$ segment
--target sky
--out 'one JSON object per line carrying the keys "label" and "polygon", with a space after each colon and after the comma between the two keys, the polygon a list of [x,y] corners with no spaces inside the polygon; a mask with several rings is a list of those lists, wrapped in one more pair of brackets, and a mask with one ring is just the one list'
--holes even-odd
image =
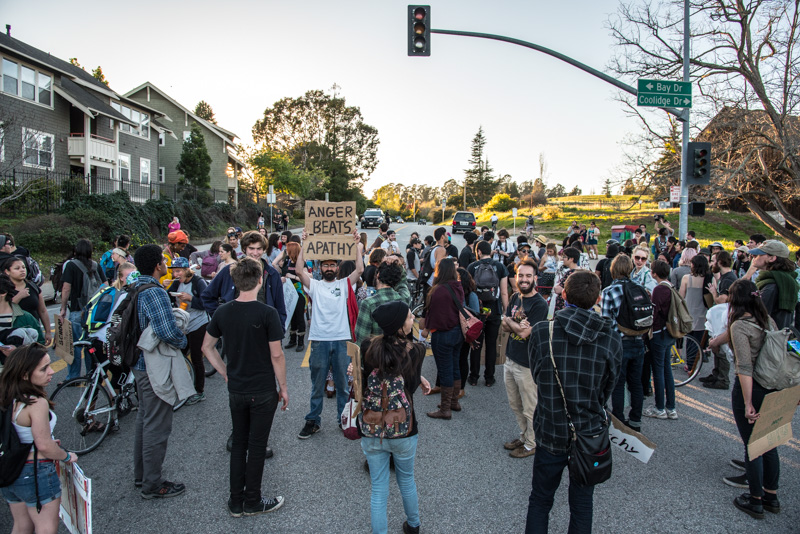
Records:
{"label": "sky", "polygon": [[[539,177],[538,158],[543,153],[548,169],[548,185],[563,184],[568,190],[577,185],[585,193],[600,193],[604,179],[616,177],[623,159],[625,135],[641,130],[637,120],[625,116],[614,87],[550,56],[512,44],[460,36],[431,35],[431,57],[407,57],[406,3],[389,0],[225,0],[138,0],[134,2],[87,0],[39,0],[33,8],[30,0],[0,0],[0,23],[12,25],[12,36],[65,60],[75,56],[88,71],[100,64],[112,88],[121,95],[148,80],[191,110],[200,99],[210,103],[221,126],[236,133],[246,145],[252,142],[251,128],[267,108],[283,97],[298,97],[311,89],[329,90],[335,83],[348,104],[360,107],[365,122],[379,129],[378,166],[365,185],[367,195],[386,183],[441,185],[450,178],[461,181],[468,164],[472,139],[482,125],[487,141],[485,154],[495,171],[520,183]],[[605,72],[616,50],[604,24],[618,7],[618,0],[576,0],[567,3],[538,0],[431,1],[432,28],[502,34],[551,48]],[[637,80],[622,80],[635,87]]]}

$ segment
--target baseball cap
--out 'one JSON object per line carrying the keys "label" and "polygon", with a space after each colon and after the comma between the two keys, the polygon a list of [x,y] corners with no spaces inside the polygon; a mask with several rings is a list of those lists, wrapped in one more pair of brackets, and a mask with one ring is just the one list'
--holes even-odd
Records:
{"label": "baseball cap", "polygon": [[522,247],[526,247],[529,249],[531,248],[530,244],[526,242],[522,242],[517,245],[517,248],[518,250],[524,248]]}
{"label": "baseball cap", "polygon": [[168,234],[168,239],[169,243],[174,243],[172,244],[181,243],[188,244],[189,241],[187,236],[182,230],[178,230]]}
{"label": "baseball cap", "polygon": [[736,249],[737,251],[745,253],[750,254],[751,251],[752,250],[745,246],[741,246]]}
{"label": "baseball cap", "polygon": [[750,255],[770,255],[782,258],[789,258],[790,252],[788,246],[781,242],[776,240],[768,240],[763,242],[760,246],[749,251]]}
{"label": "baseball cap", "polygon": [[169,267],[170,269],[177,268],[189,268],[189,262],[186,258],[182,257],[178,257],[172,261],[172,263]]}

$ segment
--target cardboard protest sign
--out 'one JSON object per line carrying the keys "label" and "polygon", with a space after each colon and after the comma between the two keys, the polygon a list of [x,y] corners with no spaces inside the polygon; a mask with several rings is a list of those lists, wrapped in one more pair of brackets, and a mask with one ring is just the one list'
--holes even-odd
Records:
{"label": "cardboard protest sign", "polygon": [[287,316],[285,321],[284,330],[289,330],[290,328],[291,319],[299,298],[298,293],[292,281],[286,280],[283,285],[283,291],[285,308],[287,313]]}
{"label": "cardboard protest sign", "polygon": [[92,534],[92,496],[91,479],[87,478],[77,463],[68,463],[56,461],[56,470],[61,483],[62,495],[59,513],[60,518],[71,534]]}
{"label": "cardboard protest sign", "polygon": [[357,407],[353,416],[357,415],[360,411],[361,407],[363,389],[362,380],[360,347],[356,344],[351,342],[347,342],[347,351],[353,366],[353,383],[352,385],[355,398],[357,402]]}
{"label": "cardboard protest sign", "polygon": [[767,394],[764,399],[759,410],[760,417],[756,420],[748,445],[748,454],[750,459],[757,458],[775,447],[789,442],[792,437],[791,423],[800,398],[800,386],[793,387]]}
{"label": "cardboard protest sign", "polygon": [[612,424],[609,430],[611,444],[631,455],[643,463],[648,463],[656,447],[656,445],[643,435],[620,422],[617,418],[611,415]]}
{"label": "cardboard protest sign", "polygon": [[72,332],[71,322],[65,318],[62,319],[60,315],[54,313],[54,323],[55,327],[54,336],[54,346],[55,354],[62,359],[68,364],[72,364],[74,359]]}
{"label": "cardboard protest sign", "polygon": [[356,207],[355,202],[340,202],[306,201],[305,206],[305,229],[307,236],[303,244],[303,250],[304,258],[308,260],[324,260],[328,259],[347,260],[355,260],[357,255],[357,245],[354,241],[353,234],[356,230]]}

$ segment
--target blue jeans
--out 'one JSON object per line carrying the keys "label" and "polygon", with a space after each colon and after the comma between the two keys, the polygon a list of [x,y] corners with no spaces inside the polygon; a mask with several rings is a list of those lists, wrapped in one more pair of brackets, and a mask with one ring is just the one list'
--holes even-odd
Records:
{"label": "blue jeans", "polygon": [[674,344],[674,339],[664,328],[661,332],[654,334],[650,343],[652,363],[654,387],[654,399],[656,408],[660,410],[665,409],[665,396],[666,398],[666,409],[671,410],[675,410],[675,389],[670,360],[669,356],[671,348]]}
{"label": "blue jeans", "polygon": [[454,380],[461,380],[459,364],[461,349],[463,342],[463,337],[460,325],[448,331],[437,331],[432,333],[431,344],[433,355],[436,363],[439,380],[442,387],[448,387],[452,388],[454,384]]}
{"label": "blue jeans", "polygon": [[319,425],[321,421],[324,393],[328,369],[332,367],[332,372],[336,389],[337,409],[334,419],[338,422],[349,397],[349,392],[346,372],[348,366],[351,361],[347,353],[346,341],[311,341],[309,361],[312,385],[311,390],[310,411],[305,417],[305,421],[313,421]]}
{"label": "blue jeans", "polygon": [[[525,534],[544,534],[548,532],[549,517],[554,501],[554,496],[561,482],[563,469],[568,465],[568,454],[552,454],[542,447],[538,447],[534,459],[532,485],[532,489],[529,499]],[[593,496],[594,486],[582,486],[570,481],[568,494],[570,511],[570,518],[568,534],[591,534],[593,510]]]}
{"label": "blue jeans", "polygon": [[245,395],[229,393],[229,402],[233,428],[232,435],[233,439],[230,460],[230,496],[233,503],[243,503],[253,506],[261,500],[261,487],[268,440],[278,402],[278,395],[273,386],[272,392],[249,394]]}
{"label": "blue jeans", "polygon": [[621,421],[626,421],[624,413],[624,391],[626,383],[630,392],[631,406],[628,418],[637,431],[640,427],[642,414],[643,402],[642,372],[644,353],[644,344],[641,337],[632,338],[624,337],[623,342],[623,353],[618,378],[612,394],[612,414]]}
{"label": "blue jeans", "polygon": [[416,527],[420,526],[420,521],[417,488],[414,477],[414,463],[418,438],[418,434],[407,438],[391,439],[385,439],[362,437],[361,444],[369,465],[372,488],[371,495],[371,522],[373,534],[384,534],[388,532],[387,515],[387,506],[389,491],[389,473],[390,455],[394,457],[395,470],[398,487],[402,497],[404,509],[409,526]]}
{"label": "blue jeans", "polygon": [[41,505],[45,505],[61,497],[61,484],[55,468],[55,464],[51,461],[38,460],[37,475],[34,480],[34,465],[32,461],[26,462],[19,476],[10,486],[1,488],[2,494],[9,504],[25,503],[27,507],[32,508],[36,506],[37,495],[35,484],[38,480],[38,494]]}
{"label": "blue jeans", "polygon": [[[67,370],[68,370],[66,380],[81,376],[81,363],[83,351],[83,347],[74,347],[73,350],[74,358],[73,363],[68,365]],[[79,340],[82,334],[83,330],[81,323],[82,311],[69,311],[67,317],[71,324],[72,329],[73,343]],[[86,366],[87,374],[89,369],[89,363],[88,360]]]}

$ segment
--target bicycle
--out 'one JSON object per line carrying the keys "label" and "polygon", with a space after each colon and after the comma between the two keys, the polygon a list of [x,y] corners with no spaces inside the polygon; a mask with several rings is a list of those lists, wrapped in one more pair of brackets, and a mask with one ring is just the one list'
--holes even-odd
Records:
{"label": "bicycle", "polygon": [[704,355],[699,343],[692,337],[688,335],[675,341],[670,350],[670,362],[675,386],[679,387],[687,384],[697,377],[702,367]]}
{"label": "bicycle", "polygon": [[[105,370],[109,364],[109,360],[100,363],[91,347],[91,342],[87,340],[74,342],[73,347],[86,347],[95,369],[89,375],[68,380],[59,385],[49,398],[55,405],[53,409],[60,423],[59,432],[62,447],[79,455],[86,454],[96,449],[105,438],[110,430],[119,431],[119,419],[138,408],[138,397],[133,373],[129,372],[122,383],[118,394]],[[194,372],[190,361],[184,357],[193,382]]]}

